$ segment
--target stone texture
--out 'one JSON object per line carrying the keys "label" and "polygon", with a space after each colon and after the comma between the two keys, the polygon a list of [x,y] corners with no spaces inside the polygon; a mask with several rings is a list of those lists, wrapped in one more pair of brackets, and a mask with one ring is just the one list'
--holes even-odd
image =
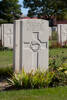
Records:
{"label": "stone texture", "polygon": [[22,69],[23,67],[26,72],[30,72],[31,70],[35,70],[34,71],[38,69],[39,67],[41,71],[42,70],[46,70],[48,67],[48,46],[49,32],[49,28],[48,21],[39,19],[22,19],[24,20],[19,20],[15,21],[14,26],[14,30],[15,28],[14,33],[14,67],[16,72],[20,72]]}
{"label": "stone texture", "polygon": [[58,24],[57,26],[58,38],[58,42],[62,45],[66,44],[63,42],[67,41],[67,24]]}
{"label": "stone texture", "polygon": [[4,47],[13,48],[13,24],[2,24],[2,46]]}

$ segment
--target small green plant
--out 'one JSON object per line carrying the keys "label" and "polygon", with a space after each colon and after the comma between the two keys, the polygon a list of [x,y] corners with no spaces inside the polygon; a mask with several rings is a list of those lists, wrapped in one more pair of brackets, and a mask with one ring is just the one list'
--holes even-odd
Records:
{"label": "small green plant", "polygon": [[56,72],[52,80],[51,84],[52,88],[54,85],[54,87],[58,86],[62,86],[67,85],[67,75],[64,73],[60,71],[56,71]]}
{"label": "small green plant", "polygon": [[8,83],[13,86],[17,88],[24,88],[25,89],[30,88],[35,89],[33,88],[38,88],[53,87],[67,85],[67,74],[66,74],[63,72],[58,70],[58,68],[54,69],[53,68],[49,68],[46,72],[42,72],[39,70],[38,70],[35,72],[31,71],[31,73],[25,73],[23,69],[22,73],[17,73],[19,74],[14,73],[13,77],[10,79],[8,79]]}
{"label": "small green plant", "polygon": [[[50,86],[53,86],[51,87],[56,86],[54,87],[58,86],[62,86],[67,85],[67,63],[62,63],[60,67],[59,65],[57,68],[56,64],[55,66],[53,62],[53,67],[52,65],[49,69],[50,72],[54,72],[54,76],[52,78],[52,82],[51,80]],[[55,62],[55,61],[54,60],[54,62]]]}
{"label": "small green plant", "polygon": [[45,83],[45,87],[50,87],[51,85],[52,80],[55,74],[55,72],[51,71],[53,72],[48,71],[47,73],[46,71],[45,77],[45,81],[44,79]]}
{"label": "small green plant", "polygon": [[9,85],[15,86],[17,88],[21,87],[22,88],[30,88],[29,82],[30,84],[29,80],[30,80],[29,74],[25,73],[23,69],[21,73],[14,73],[12,77],[9,79],[8,80]]}
{"label": "small green plant", "polygon": [[32,81],[31,82],[32,86],[31,84],[32,88],[40,88],[44,87],[45,74],[45,72],[41,72],[40,70],[37,70],[32,77],[32,80],[31,78]]}

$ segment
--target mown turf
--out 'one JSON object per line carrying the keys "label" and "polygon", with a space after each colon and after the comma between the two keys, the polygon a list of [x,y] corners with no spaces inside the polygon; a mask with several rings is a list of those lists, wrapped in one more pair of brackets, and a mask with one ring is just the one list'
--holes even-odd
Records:
{"label": "mown turf", "polygon": [[[11,50],[3,50],[5,51],[0,51],[0,67],[7,67],[13,64],[13,51]],[[51,59],[53,56],[59,55],[61,57],[62,56],[66,58],[67,60],[67,48],[56,48],[52,49],[49,49],[49,55]]]}
{"label": "mown turf", "polygon": [[4,51],[0,51],[0,67],[7,67],[12,65],[13,61],[13,51],[11,50],[2,50]]}
{"label": "mown turf", "polygon": [[40,89],[36,90],[38,89],[32,90],[20,90],[8,91],[0,92],[0,100],[67,100],[67,87],[59,87],[57,88],[50,88],[44,89]]}
{"label": "mown turf", "polygon": [[58,55],[61,57],[62,56],[67,57],[67,48],[51,48],[53,49],[49,49],[49,55],[52,57]]}

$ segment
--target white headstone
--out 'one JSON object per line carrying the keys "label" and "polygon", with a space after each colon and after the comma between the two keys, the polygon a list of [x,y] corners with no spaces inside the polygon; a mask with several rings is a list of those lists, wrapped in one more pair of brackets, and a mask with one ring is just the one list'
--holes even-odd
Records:
{"label": "white headstone", "polygon": [[13,32],[14,28],[13,30],[13,24],[2,24],[2,46],[4,47],[13,48]]}
{"label": "white headstone", "polygon": [[49,32],[49,28],[48,21],[39,19],[22,19],[24,20],[19,20],[15,21],[14,26],[14,30],[15,28],[14,33],[14,63],[15,71],[18,72],[20,72],[24,67],[24,69],[26,72],[30,72],[31,70],[35,70],[34,71],[38,69],[39,68],[41,70],[46,70],[48,67],[48,46]]}
{"label": "white headstone", "polygon": [[67,24],[59,24],[57,25],[58,37],[58,42],[62,45],[64,45],[64,42],[67,41]]}

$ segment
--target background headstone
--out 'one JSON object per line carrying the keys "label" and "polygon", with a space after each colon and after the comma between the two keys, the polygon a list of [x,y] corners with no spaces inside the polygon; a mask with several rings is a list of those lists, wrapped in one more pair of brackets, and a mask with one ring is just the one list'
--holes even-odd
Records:
{"label": "background headstone", "polygon": [[22,19],[24,20],[19,20],[15,21],[14,26],[14,30],[15,28],[14,33],[14,64],[15,70],[16,72],[20,72],[22,69],[23,67],[26,72],[30,72],[31,70],[35,70],[34,71],[38,69],[39,68],[41,70],[46,70],[48,67],[48,46],[49,32],[49,28],[48,21],[44,20],[36,19]]}
{"label": "background headstone", "polygon": [[2,28],[1,26],[2,30],[2,46],[4,47],[13,48],[13,32],[14,28],[13,30],[13,24],[2,24]]}
{"label": "background headstone", "polygon": [[58,24],[57,26],[58,38],[58,42],[62,45],[66,44],[65,43],[66,40],[67,42],[67,24]]}

